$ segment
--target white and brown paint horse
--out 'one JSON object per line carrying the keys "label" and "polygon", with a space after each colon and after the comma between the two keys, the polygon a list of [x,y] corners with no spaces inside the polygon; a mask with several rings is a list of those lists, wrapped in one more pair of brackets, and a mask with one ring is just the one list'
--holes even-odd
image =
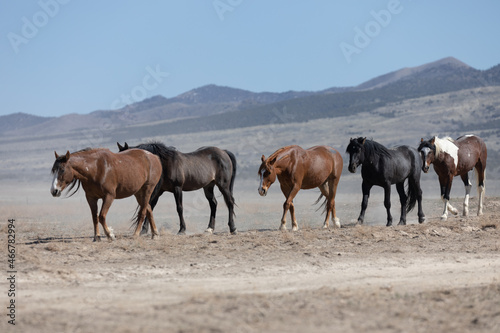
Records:
{"label": "white and brown paint horse", "polygon": [[[153,231],[153,238],[158,235],[150,205],[149,200],[162,176],[162,166],[158,157],[146,151],[139,149],[132,149],[117,154],[103,148],[95,149],[88,148],[74,153],[68,152],[60,156],[55,152],[56,159],[52,168],[53,180],[51,188],[51,194],[58,198],[67,187],[69,191],[77,184],[82,186],[85,192],[86,198],[91,210],[94,228],[94,241],[100,241],[98,221],[100,222],[109,240],[113,240],[115,237],[106,222],[106,215],[111,205],[114,200],[128,197],[134,195],[139,205],[136,221],[137,226],[134,235],[138,237],[143,221],[147,215]],[[98,215],[98,199],[102,199],[102,207]]]}
{"label": "white and brown paint horse", "polygon": [[453,179],[456,176],[460,176],[465,186],[465,196],[463,210],[463,215],[467,216],[469,212],[468,208],[470,191],[472,186],[467,173],[474,168],[476,170],[479,201],[477,216],[483,215],[483,204],[485,189],[485,172],[487,156],[487,149],[483,140],[477,136],[473,135],[465,135],[454,140],[448,137],[444,138],[439,138],[436,136],[427,141],[422,138],[418,150],[422,157],[423,163],[422,170],[427,173],[432,162],[434,169],[438,176],[441,189],[441,195],[444,202],[444,209],[441,219],[446,220],[448,216],[448,211],[455,215],[459,212],[449,203],[450,197],[449,197]]}
{"label": "white and brown paint horse", "polygon": [[286,229],[286,214],[289,209],[292,220],[292,230],[297,231],[298,227],[293,201],[300,189],[310,189],[318,187],[322,194],[318,200],[323,196],[325,197],[325,205],[326,215],[323,227],[328,228],[330,215],[337,227],[340,227],[340,222],[336,215],[335,204],[335,195],[342,171],[343,165],[343,160],[341,155],[336,149],[326,146],[316,146],[306,150],[296,145],[284,147],[279,149],[266,159],[263,154],[261,160],[262,162],[258,172],[260,179],[260,183],[258,191],[261,196],[265,196],[269,188],[275,181],[277,176],[280,183],[281,190],[286,198],[283,208],[283,213],[281,221],[280,230]]}

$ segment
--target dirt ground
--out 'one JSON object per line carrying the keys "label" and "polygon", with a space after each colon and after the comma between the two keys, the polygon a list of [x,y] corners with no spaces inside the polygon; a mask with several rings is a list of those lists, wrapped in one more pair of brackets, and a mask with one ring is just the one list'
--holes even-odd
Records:
{"label": "dirt ground", "polygon": [[[257,223],[270,218],[265,212],[255,213],[253,228],[240,226],[238,235],[229,235],[223,221],[214,235],[192,232],[186,236],[176,236],[174,230],[162,229],[161,239],[151,240],[148,236],[133,240],[128,224],[115,226],[116,241],[92,242],[90,216],[85,205],[77,200],[82,222],[74,223],[61,219],[52,223],[23,223],[22,211],[6,212],[19,215],[16,221],[16,331],[22,332],[211,332],[500,332],[500,198],[487,198],[484,216],[478,217],[471,201],[471,217],[452,216],[445,222],[440,221],[441,200],[426,201],[427,222],[387,228],[380,225],[355,225],[349,220],[339,229],[321,230],[321,212],[315,212],[318,222],[313,224],[299,224],[302,229],[294,233],[276,231],[279,221],[272,215],[272,223]],[[44,219],[44,204],[25,203],[40,213],[31,220]],[[0,326],[2,332],[14,332],[4,314]],[[360,206],[357,201],[339,208],[350,209],[354,218]],[[55,205],[49,209],[55,214],[64,215],[64,207]],[[6,244],[7,225],[2,221],[2,244]],[[8,288],[3,277],[2,308],[7,302],[4,291]],[[281,204],[273,208],[278,217]],[[246,219],[243,211],[237,221]],[[367,218],[376,211],[368,209]]]}

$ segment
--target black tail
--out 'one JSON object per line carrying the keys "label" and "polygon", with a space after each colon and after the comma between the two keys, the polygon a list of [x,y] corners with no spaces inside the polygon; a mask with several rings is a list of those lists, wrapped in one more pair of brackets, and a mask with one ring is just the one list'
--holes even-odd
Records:
{"label": "black tail", "polygon": [[237,171],[237,163],[236,158],[233,153],[227,150],[224,151],[227,153],[231,160],[232,164],[232,174],[230,184],[230,189],[232,195],[233,191],[234,183]]}
{"label": "black tail", "polygon": [[418,195],[421,190],[420,188],[414,180],[410,177],[408,179],[408,184],[407,195],[408,199],[407,200],[406,209],[407,213],[408,213],[413,210],[417,201]]}

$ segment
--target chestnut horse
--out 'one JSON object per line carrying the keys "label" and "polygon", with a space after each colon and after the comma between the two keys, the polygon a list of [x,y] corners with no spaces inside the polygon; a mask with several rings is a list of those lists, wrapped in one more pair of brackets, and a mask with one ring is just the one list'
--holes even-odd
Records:
{"label": "chestnut horse", "polygon": [[[161,162],[158,157],[146,151],[135,149],[116,154],[104,148],[94,149],[89,148],[73,153],[68,152],[60,156],[55,152],[56,159],[52,168],[53,180],[50,193],[55,197],[59,197],[69,184],[68,192],[78,183],[77,191],[81,183],[85,192],[86,198],[91,210],[94,228],[94,241],[100,241],[98,222],[100,222],[109,240],[114,240],[114,236],[111,229],[106,225],[106,215],[114,199],[120,199],[135,195],[139,205],[139,209],[136,221],[137,225],[134,235],[138,237],[143,220],[147,216],[150,222],[153,233],[153,238],[158,235],[150,205],[149,200],[161,178],[162,172]],[[101,211],[98,216],[98,199],[102,199]]]}
{"label": "chestnut horse", "polygon": [[444,205],[444,210],[441,219],[446,220],[448,216],[448,211],[455,215],[459,212],[449,202],[450,198],[449,196],[451,189],[453,178],[460,175],[465,186],[465,196],[463,210],[463,215],[467,217],[468,211],[469,197],[472,185],[468,176],[469,171],[475,168],[478,182],[478,190],[479,202],[477,215],[483,215],[483,202],[485,190],[485,172],[487,156],[487,149],[483,140],[477,136],[473,135],[466,135],[454,140],[448,137],[441,139],[436,136],[427,141],[422,138],[418,148],[423,160],[422,170],[427,174],[431,162],[434,166],[434,170],[438,176],[441,189],[441,194]]}
{"label": "chestnut horse", "polygon": [[274,183],[277,176],[280,184],[281,190],[286,198],[283,208],[283,215],[281,221],[280,230],[286,229],[286,214],[289,209],[292,220],[292,230],[296,231],[298,228],[293,201],[300,189],[310,189],[318,187],[321,192],[320,198],[325,197],[326,211],[326,215],[323,227],[328,228],[330,214],[336,226],[340,228],[340,222],[336,215],[335,204],[335,197],[343,166],[343,160],[340,153],[336,149],[326,146],[316,146],[306,150],[296,145],[284,147],[279,149],[266,159],[263,154],[261,160],[262,162],[258,172],[260,179],[259,193],[262,197],[266,195],[270,186]]}

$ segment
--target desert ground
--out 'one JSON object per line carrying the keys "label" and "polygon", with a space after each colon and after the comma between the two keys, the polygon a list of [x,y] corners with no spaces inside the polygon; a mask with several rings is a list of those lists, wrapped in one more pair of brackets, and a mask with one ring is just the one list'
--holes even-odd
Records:
{"label": "desert ground", "polygon": [[[236,198],[238,204],[236,223],[239,230],[238,235],[229,235],[227,224],[227,210],[220,196],[216,233],[207,235],[203,232],[208,222],[208,206],[200,191],[185,195],[185,211],[188,233],[183,236],[176,235],[178,223],[171,194],[165,192],[154,212],[161,234],[160,239],[153,240],[147,235],[134,240],[129,223],[136,208],[133,199],[116,200],[107,216],[116,236],[116,241],[93,242],[90,215],[82,190],[70,198],[51,198],[48,185],[19,188],[13,185],[4,186],[1,193],[2,217],[1,225],[4,260],[7,264],[7,218],[15,218],[16,242],[16,327],[11,326],[3,314],[0,328],[4,332],[227,332],[500,332],[500,198],[487,193],[484,216],[476,217],[477,197],[471,196],[470,217],[452,216],[445,222],[439,220],[443,203],[435,194],[437,185],[433,183],[433,194],[424,199],[425,223],[418,224],[415,210],[409,214],[407,226],[385,227],[385,213],[380,190],[374,189],[363,226],[354,224],[359,213],[360,195],[356,190],[339,192],[336,206],[343,228],[321,229],[323,218],[319,205],[312,206],[320,191],[301,191],[295,201],[300,230],[284,232],[277,230],[283,200],[277,184],[264,199],[257,195],[255,180],[237,184]],[[453,203],[461,212],[463,187],[457,182]],[[2,280],[2,308],[8,305],[6,275]],[[392,214],[397,222],[399,207],[397,196],[393,190]]]}

